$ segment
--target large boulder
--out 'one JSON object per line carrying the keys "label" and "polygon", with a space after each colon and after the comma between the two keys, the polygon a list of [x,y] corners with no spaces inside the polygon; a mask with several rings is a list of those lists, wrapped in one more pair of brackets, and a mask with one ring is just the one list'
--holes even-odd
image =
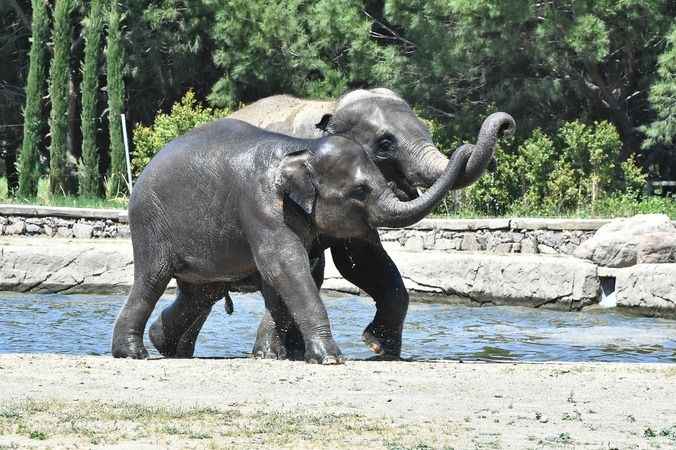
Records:
{"label": "large boulder", "polygon": [[639,264],[632,267],[620,269],[615,272],[616,282],[616,297],[618,306],[649,309],[655,312],[664,312],[672,315],[676,309],[676,264]]}
{"label": "large boulder", "polygon": [[617,219],[601,227],[592,238],[582,243],[574,253],[576,257],[589,260],[600,266],[617,268],[631,266],[641,262],[675,262],[676,250],[676,228],[667,215],[659,214],[652,214],[650,215],[639,215],[624,219]]}

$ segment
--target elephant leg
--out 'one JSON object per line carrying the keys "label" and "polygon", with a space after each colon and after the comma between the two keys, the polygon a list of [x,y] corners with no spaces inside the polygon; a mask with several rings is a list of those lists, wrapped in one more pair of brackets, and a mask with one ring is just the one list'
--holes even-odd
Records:
{"label": "elephant leg", "polygon": [[[266,296],[266,310],[257,332],[257,336],[253,351],[253,355],[258,358],[271,359],[285,359],[302,360],[305,352],[304,340],[299,330],[285,306],[279,298],[269,300]],[[312,277],[318,289],[320,289],[324,279],[325,260],[323,252],[317,257],[311,260]],[[267,294],[272,297],[273,293]],[[268,307],[269,302],[272,306]]]}
{"label": "elephant leg", "polygon": [[200,331],[210,312],[213,305],[224,296],[226,287],[225,283],[192,284],[177,279],[178,289],[177,297],[171,305],[164,309],[158,318],[150,327],[149,336],[152,343],[164,357],[191,358],[194,352],[195,343]]}
{"label": "elephant leg", "polygon": [[330,247],[335,265],[343,277],[364,291],[373,298],[376,304],[376,313],[373,320],[364,331],[362,337],[367,346],[374,352],[385,357],[400,358],[403,326],[409,302],[409,297],[400,274],[396,266],[379,242],[369,243],[364,241],[348,240]]}
{"label": "elephant leg", "polygon": [[141,272],[146,265],[136,257],[138,262],[135,266],[134,282],[129,296],[116,320],[114,328],[111,348],[113,356],[117,358],[127,358],[144,359],[148,357],[148,353],[143,343],[143,336],[147,322],[157,302],[164,291],[171,277],[167,265],[157,262]]}

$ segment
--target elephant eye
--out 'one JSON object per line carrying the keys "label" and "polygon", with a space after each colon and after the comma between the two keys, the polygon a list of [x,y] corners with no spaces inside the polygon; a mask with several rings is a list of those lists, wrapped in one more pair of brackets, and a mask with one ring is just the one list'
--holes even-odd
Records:
{"label": "elephant eye", "polygon": [[370,187],[366,185],[359,185],[352,190],[350,194],[350,197],[356,200],[360,201],[364,201],[368,195],[371,191]]}
{"label": "elephant eye", "polygon": [[378,140],[378,145],[377,156],[381,158],[387,158],[389,153],[393,151],[395,147],[395,140],[393,136],[389,134],[386,134]]}

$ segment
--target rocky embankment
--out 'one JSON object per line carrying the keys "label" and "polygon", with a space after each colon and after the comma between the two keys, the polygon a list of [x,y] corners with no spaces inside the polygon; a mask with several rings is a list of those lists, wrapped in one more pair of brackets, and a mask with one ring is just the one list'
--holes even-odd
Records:
{"label": "rocky embankment", "polygon": [[[469,220],[426,219],[410,228],[401,230],[383,230],[380,238],[400,270],[407,286],[414,295],[435,295],[440,300],[473,304],[516,305],[574,310],[595,306],[625,307],[652,314],[676,315],[676,227],[666,216],[649,215],[615,220],[495,219]],[[27,292],[104,292],[125,293],[131,285],[133,277],[133,259],[125,215],[119,211],[13,207],[0,210],[0,290]],[[357,294],[357,289],[339,275],[328,256],[324,289]]]}

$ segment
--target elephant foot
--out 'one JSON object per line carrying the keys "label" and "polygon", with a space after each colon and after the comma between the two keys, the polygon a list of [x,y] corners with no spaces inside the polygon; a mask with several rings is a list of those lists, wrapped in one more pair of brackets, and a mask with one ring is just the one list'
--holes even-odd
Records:
{"label": "elephant foot", "polygon": [[[149,338],[153,345],[162,356],[169,358],[179,357],[177,351],[179,338],[172,336],[165,332],[164,326],[162,320],[162,314],[154,321],[149,330]],[[191,357],[192,353],[188,356]]]}
{"label": "elephant foot", "polygon": [[379,327],[371,323],[364,331],[362,335],[362,339],[369,349],[384,359],[399,359],[401,352],[401,338],[399,334],[387,330],[382,327]]}
{"label": "elephant foot", "polygon": [[273,331],[263,336],[259,336],[254,345],[253,351],[251,353],[254,358],[263,359],[288,359],[286,348],[282,342],[282,340],[276,332]]}
{"label": "elephant foot", "polygon": [[345,360],[340,350],[334,340],[332,338],[328,339],[311,339],[306,342],[305,361],[312,364],[331,365],[343,364]]}
{"label": "elephant foot", "polygon": [[148,359],[149,355],[143,343],[142,335],[133,334],[123,335],[116,335],[113,338],[111,353],[114,358]]}

